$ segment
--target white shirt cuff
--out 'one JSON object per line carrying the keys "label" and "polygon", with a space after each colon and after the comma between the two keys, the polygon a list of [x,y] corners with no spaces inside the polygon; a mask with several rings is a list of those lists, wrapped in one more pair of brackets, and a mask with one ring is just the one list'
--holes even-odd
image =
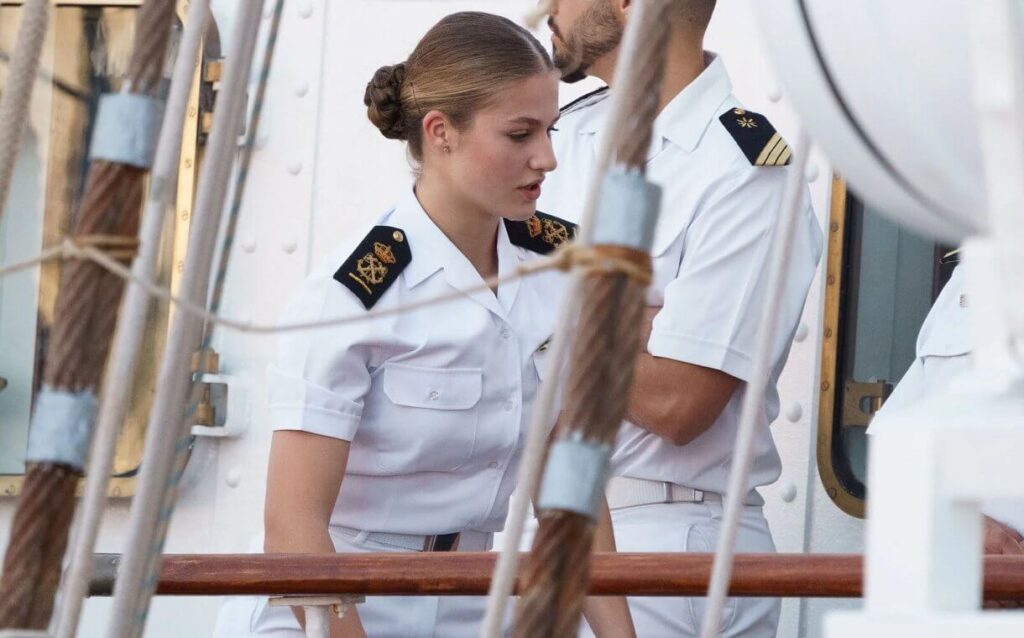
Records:
{"label": "white shirt cuff", "polygon": [[752,373],[752,360],[747,354],[720,344],[704,341],[687,335],[663,331],[656,331],[651,334],[648,344],[648,350],[651,355],[719,370],[745,382],[749,381]]}
{"label": "white shirt cuff", "polygon": [[354,437],[360,422],[360,417],[307,405],[270,405],[269,409],[273,430],[289,430],[302,431],[337,439],[351,441]]}

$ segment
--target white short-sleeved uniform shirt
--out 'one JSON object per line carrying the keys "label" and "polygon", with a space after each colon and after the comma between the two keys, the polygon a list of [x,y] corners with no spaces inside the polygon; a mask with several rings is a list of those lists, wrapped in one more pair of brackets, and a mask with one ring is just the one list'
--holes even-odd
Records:
{"label": "white short-sleeved uniform shirt", "polygon": [[[281,339],[277,360],[268,368],[269,408],[274,429],[304,431],[351,442],[350,457],[330,525],[380,532],[433,535],[467,530],[496,531],[502,528],[526,431],[558,305],[563,276],[551,271],[501,285],[496,294],[486,289],[446,303],[361,322],[305,332],[288,333]],[[483,284],[478,272],[425,213],[412,191],[375,223],[399,229],[412,254],[410,262],[372,308],[376,310],[403,306]],[[332,278],[370,228],[366,228],[314,268],[291,304],[284,321],[307,321],[367,312],[356,294]],[[510,243],[505,226],[500,224],[497,245],[500,276],[538,255]]]}
{"label": "white short-sleeved uniform shirt", "polygon": [[[647,292],[647,304],[662,307],[655,319],[647,350],[654,355],[720,370],[743,381],[750,380],[755,336],[763,318],[758,314],[764,300],[771,236],[777,222],[789,166],[754,166],[719,118],[739,107],[722,61],[709,53],[705,71],[667,105],[655,120],[652,143],[647,155],[647,177],[663,189],[662,207],[653,245],[653,281]],[[737,391],[711,428],[686,446],[677,446],[628,422],[623,424],[612,461],[615,475],[670,482],[721,494],[726,488],[743,393]],[[799,220],[785,285],[773,355],[774,365],[757,436],[750,487],[772,483],[780,474],[780,461],[767,426],[780,411],[776,385],[822,251],[822,233],[805,192],[805,202]],[[577,222],[581,214],[603,136],[610,134],[604,124],[609,106],[606,94],[596,94],[566,109],[552,138],[560,167],[548,177],[537,209]]]}
{"label": "white short-sleeved uniform shirt", "polygon": [[[956,379],[967,372],[971,366],[970,311],[969,297],[964,285],[962,268],[957,267],[935,301],[919,331],[914,360],[878,414],[886,414],[904,409],[928,398],[948,391]],[[1017,500],[986,501],[983,508],[984,513],[1024,533],[1024,504]],[[869,434],[876,434],[894,421],[878,418],[869,428]]]}

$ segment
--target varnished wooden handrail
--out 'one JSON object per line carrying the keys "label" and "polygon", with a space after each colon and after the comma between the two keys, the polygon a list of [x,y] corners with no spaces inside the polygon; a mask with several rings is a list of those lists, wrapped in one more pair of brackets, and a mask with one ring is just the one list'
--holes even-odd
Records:
{"label": "varnished wooden handrail", "polygon": [[[496,553],[451,553],[400,553],[307,555],[215,554],[165,556],[157,591],[158,595],[299,595],[328,593],[378,595],[486,595]],[[858,555],[820,554],[737,554],[730,591],[735,596],[854,598],[862,596],[862,557]],[[593,556],[591,593],[597,595],[702,595],[706,592],[713,554],[607,553]],[[986,556],[984,598],[991,600],[1024,600],[1024,556]],[[91,595],[110,595],[117,564],[117,555],[99,555]]]}

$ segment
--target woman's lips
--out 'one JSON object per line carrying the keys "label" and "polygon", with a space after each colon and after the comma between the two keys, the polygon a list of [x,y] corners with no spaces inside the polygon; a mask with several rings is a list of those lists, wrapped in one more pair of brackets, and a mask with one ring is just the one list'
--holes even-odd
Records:
{"label": "woman's lips", "polygon": [[518,190],[523,193],[525,197],[531,201],[536,201],[540,197],[541,191],[541,184],[539,182],[519,188]]}

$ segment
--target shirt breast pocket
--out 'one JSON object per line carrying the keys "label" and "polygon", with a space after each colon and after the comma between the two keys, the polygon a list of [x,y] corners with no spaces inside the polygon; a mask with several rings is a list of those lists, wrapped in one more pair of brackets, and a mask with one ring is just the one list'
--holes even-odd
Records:
{"label": "shirt breast pocket", "polygon": [[387,400],[382,402],[377,421],[378,429],[374,447],[377,453],[377,464],[380,469],[400,473],[423,471],[454,471],[465,465],[472,457],[476,443],[482,385],[482,369],[432,368],[393,363],[384,365],[382,389]]}

